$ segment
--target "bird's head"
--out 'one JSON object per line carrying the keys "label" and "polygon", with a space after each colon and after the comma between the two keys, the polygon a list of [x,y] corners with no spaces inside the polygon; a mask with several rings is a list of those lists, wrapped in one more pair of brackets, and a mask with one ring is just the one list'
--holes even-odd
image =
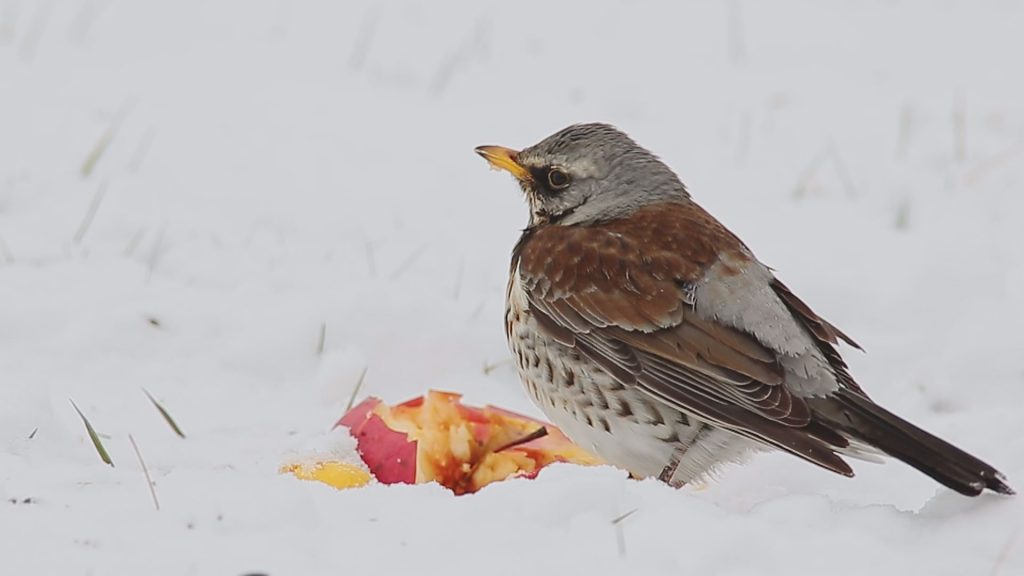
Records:
{"label": "bird's head", "polygon": [[531,225],[548,224],[584,224],[608,220],[623,216],[651,203],[667,201],[683,201],[689,198],[687,191],[676,175],[654,155],[638,145],[624,133],[607,124],[591,123],[572,125],[525,149],[518,150],[497,146],[481,146],[475,149],[492,167],[508,171],[517,179],[526,195],[531,209]]}

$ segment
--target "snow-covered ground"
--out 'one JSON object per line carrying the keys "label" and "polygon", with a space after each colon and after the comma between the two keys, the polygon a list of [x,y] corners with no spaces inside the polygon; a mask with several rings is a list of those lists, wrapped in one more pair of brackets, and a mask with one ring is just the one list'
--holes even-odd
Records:
{"label": "snow-covered ground", "polygon": [[[527,215],[517,187],[472,154],[476,144],[528,145],[571,122],[600,120],[617,124],[676,168],[698,200],[741,235],[805,300],[863,344],[870,354],[847,353],[855,373],[877,401],[992,462],[1024,489],[1024,338],[1024,74],[1024,4],[1007,0],[976,1],[491,3],[55,0],[0,0],[0,574],[339,574],[398,573],[769,574],[1024,574],[1024,498],[962,498],[901,464],[857,464],[857,479],[838,478],[785,455],[764,455],[707,485],[676,491],[653,482],[634,482],[615,469],[554,466],[534,481],[510,481],[458,499],[436,486],[373,487],[344,492],[277,474],[278,465],[325,438],[365,367],[365,392],[396,402],[435,388],[462,391],[470,403],[491,403],[534,414],[507,359],[501,319],[508,254]],[[101,463],[68,399],[73,399],[103,437],[116,468]],[[157,397],[188,436],[177,438],[142,391]],[[128,434],[147,463],[161,507],[156,511]]]}

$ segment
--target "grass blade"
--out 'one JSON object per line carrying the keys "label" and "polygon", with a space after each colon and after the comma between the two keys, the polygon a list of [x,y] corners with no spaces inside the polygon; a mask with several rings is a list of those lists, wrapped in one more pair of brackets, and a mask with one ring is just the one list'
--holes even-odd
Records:
{"label": "grass blade", "polygon": [[169,413],[147,390],[143,389],[143,391],[162,416],[167,423],[178,436],[182,438],[186,437],[183,432]]}
{"label": "grass blade", "polygon": [[88,208],[73,238],[73,243],[77,245],[83,240],[93,221],[107,189],[107,182],[103,181],[98,187]]}
{"label": "grass blade", "polygon": [[88,419],[77,406],[72,399],[68,399],[82,420],[86,428],[88,434],[96,450],[103,462],[113,467],[115,465],[104,447],[98,435]]}
{"label": "grass blade", "polygon": [[93,171],[96,165],[108,147],[114,136],[115,130],[113,126],[106,129],[86,157],[80,169],[80,175],[84,178],[89,177]]}
{"label": "grass blade", "polygon": [[321,322],[317,343],[317,355],[322,356],[325,349],[326,338],[327,332],[327,321]]}
{"label": "grass blade", "polygon": [[368,367],[369,366],[365,366],[362,371],[352,392],[344,412],[346,415],[351,410],[356,400],[364,382]]}
{"label": "grass blade", "polygon": [[147,467],[143,459],[140,451],[132,435],[130,433],[128,437],[142,469],[156,510],[159,511],[160,507],[155,488],[155,486],[151,478]]}
{"label": "grass blade", "polygon": [[637,512],[639,508],[634,508],[625,513],[618,516],[611,521],[612,524],[618,524],[622,522]]}

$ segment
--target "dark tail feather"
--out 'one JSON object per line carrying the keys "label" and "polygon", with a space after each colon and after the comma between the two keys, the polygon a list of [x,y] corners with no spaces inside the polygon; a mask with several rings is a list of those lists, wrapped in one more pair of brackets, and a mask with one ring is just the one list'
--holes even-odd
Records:
{"label": "dark tail feather", "polygon": [[964,495],[975,496],[987,488],[1002,494],[1011,495],[1015,492],[1006,484],[1005,477],[991,466],[958,448],[928,433],[879,406],[861,394],[842,389],[836,395],[816,406],[818,415],[842,431],[902,461],[926,474],[938,482]]}

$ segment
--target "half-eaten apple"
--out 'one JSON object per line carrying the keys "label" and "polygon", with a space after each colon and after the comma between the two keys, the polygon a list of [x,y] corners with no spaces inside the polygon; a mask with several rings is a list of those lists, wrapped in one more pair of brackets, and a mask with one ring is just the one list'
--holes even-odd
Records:
{"label": "half-eaten apple", "polygon": [[368,398],[353,408],[340,419],[337,426],[347,426],[356,440],[358,452],[372,474],[381,484],[437,482],[458,494],[472,493],[491,483],[511,477],[534,477],[544,467],[555,462],[568,462],[585,465],[601,464],[600,460],[573,443],[556,427],[528,417],[490,406],[480,408],[463,405],[458,394],[430,390],[427,395],[390,407],[377,398]]}

